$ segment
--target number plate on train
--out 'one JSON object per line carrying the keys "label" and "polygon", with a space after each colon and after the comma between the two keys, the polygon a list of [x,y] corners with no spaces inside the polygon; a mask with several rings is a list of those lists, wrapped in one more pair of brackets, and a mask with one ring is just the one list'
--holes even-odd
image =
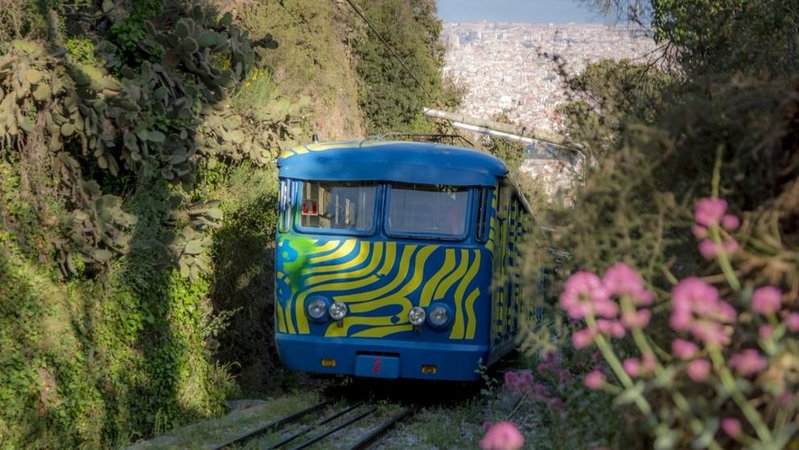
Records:
{"label": "number plate on train", "polygon": [[357,355],[355,363],[355,375],[363,377],[390,378],[394,379],[399,377],[400,361],[398,357],[375,355]]}

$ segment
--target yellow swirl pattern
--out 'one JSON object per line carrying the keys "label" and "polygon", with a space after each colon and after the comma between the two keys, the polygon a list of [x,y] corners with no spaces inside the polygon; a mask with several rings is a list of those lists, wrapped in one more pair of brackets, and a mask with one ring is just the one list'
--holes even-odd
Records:
{"label": "yellow swirl pattern", "polygon": [[[482,291],[475,283],[482,264],[481,249],[448,248],[437,245],[401,244],[394,242],[370,242],[357,239],[347,239],[325,242],[315,241],[305,256],[309,264],[301,270],[302,280],[292,288],[291,297],[287,302],[276,302],[276,314],[279,332],[293,334],[309,334],[310,322],[305,310],[308,299],[314,295],[321,295],[329,299],[347,304],[350,314],[339,323],[330,323],[325,330],[326,337],[361,337],[380,338],[413,330],[407,316],[414,305],[425,307],[435,300],[444,301],[454,306],[452,331],[448,337],[454,340],[475,339],[478,318],[475,312],[475,304]],[[288,277],[277,277],[289,284]],[[482,283],[487,283],[487,270]]]}

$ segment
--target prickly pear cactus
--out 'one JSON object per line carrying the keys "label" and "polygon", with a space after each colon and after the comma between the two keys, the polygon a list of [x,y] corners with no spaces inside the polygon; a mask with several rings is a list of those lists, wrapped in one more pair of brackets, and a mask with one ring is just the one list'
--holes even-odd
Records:
{"label": "prickly pear cactus", "polygon": [[[55,243],[58,262],[66,274],[87,269],[100,270],[125,251],[135,219],[121,209],[125,189],[108,189],[103,183],[124,177],[128,186],[140,178],[159,176],[177,189],[194,185],[198,164],[235,163],[250,161],[260,165],[271,164],[280,152],[280,146],[297,132],[294,118],[304,106],[273,98],[263,106],[240,115],[229,107],[230,96],[255,67],[256,59],[249,37],[234,24],[230,13],[218,18],[197,6],[162,30],[147,21],[139,50],[145,54],[135,67],[128,66],[120,56],[120,44],[130,51],[130,43],[113,42],[113,32],[96,43],[92,63],[58,54],[28,40],[9,43],[7,53],[0,57],[0,146],[20,150],[27,145],[44,145],[56,161],[58,177],[71,210],[60,222],[61,237]],[[172,247],[184,275],[195,276],[208,270],[203,255],[208,245],[206,228],[214,226],[222,218],[218,205],[181,202],[186,220],[176,225],[179,237]],[[112,2],[106,2],[99,15],[113,28],[127,19]]]}

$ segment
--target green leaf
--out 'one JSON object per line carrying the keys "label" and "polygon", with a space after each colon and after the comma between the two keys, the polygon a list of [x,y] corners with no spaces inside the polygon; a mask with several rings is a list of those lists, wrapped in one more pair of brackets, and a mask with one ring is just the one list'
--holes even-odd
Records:
{"label": "green leaf", "polygon": [[231,25],[233,17],[231,13],[230,12],[226,12],[220,20],[219,23],[220,27],[224,28],[228,28]]}
{"label": "green leaf", "polygon": [[188,37],[181,42],[181,49],[187,53],[193,53],[199,51],[199,46],[196,40],[192,37]]}
{"label": "green leaf", "polygon": [[168,92],[166,88],[167,87],[161,86],[153,92],[153,98],[157,99],[158,100],[165,100],[167,97]]}
{"label": "green leaf", "polygon": [[75,131],[75,127],[70,123],[64,123],[61,127],[61,134],[65,137],[69,137],[73,135]]}
{"label": "green leaf", "polygon": [[206,214],[210,217],[215,220],[221,220],[223,217],[223,212],[221,209],[217,208],[212,208],[207,210]]}
{"label": "green leaf", "polygon": [[218,40],[218,35],[212,31],[206,30],[199,34],[197,41],[198,45],[202,48],[209,47],[217,44]]}
{"label": "green leaf", "polygon": [[203,249],[202,242],[199,240],[192,240],[187,243],[184,249],[184,253],[191,255],[196,255],[201,253]]}
{"label": "green leaf", "polygon": [[34,126],[34,124],[33,120],[27,117],[22,117],[18,124],[19,128],[20,128],[27,133],[29,133],[33,130]]}
{"label": "green leaf", "polygon": [[183,278],[188,278],[190,274],[190,268],[187,263],[180,259],[179,264],[180,273]]}
{"label": "green leaf", "polygon": [[231,132],[230,131],[227,136],[231,142],[238,144],[241,144],[244,140],[244,135],[242,131],[240,130],[235,130]]}
{"label": "green leaf", "polygon": [[47,100],[51,95],[51,91],[50,87],[46,84],[39,84],[33,93],[34,100],[41,102]]}
{"label": "green leaf", "polygon": [[43,76],[42,72],[39,71],[34,69],[30,69],[26,71],[25,76],[26,80],[31,84],[36,84],[40,81],[42,80]]}
{"label": "green leaf", "polygon": [[162,132],[155,130],[148,132],[147,138],[149,141],[157,143],[161,143],[165,142],[165,140],[166,136]]}
{"label": "green leaf", "polygon": [[104,263],[110,260],[112,256],[111,252],[105,249],[97,249],[93,251],[92,255],[95,260],[99,262]]}

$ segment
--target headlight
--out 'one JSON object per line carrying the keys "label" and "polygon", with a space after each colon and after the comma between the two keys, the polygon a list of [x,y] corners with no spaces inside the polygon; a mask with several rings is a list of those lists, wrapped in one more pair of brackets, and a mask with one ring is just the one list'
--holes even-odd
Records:
{"label": "headlight", "polygon": [[430,325],[435,328],[444,328],[449,324],[450,320],[450,312],[448,307],[444,305],[440,304],[435,304],[428,308],[428,312],[427,319]]}
{"label": "headlight", "polygon": [[325,319],[328,312],[328,306],[329,302],[325,299],[321,298],[312,298],[309,302],[306,308],[307,314],[311,319],[317,321],[321,321]]}
{"label": "headlight", "polygon": [[329,308],[329,313],[332,319],[337,320],[342,320],[347,314],[347,307],[344,303],[338,302],[334,302]]}
{"label": "headlight", "polygon": [[413,307],[409,313],[409,320],[411,324],[415,326],[419,326],[423,324],[425,320],[426,316],[425,310],[420,307]]}

